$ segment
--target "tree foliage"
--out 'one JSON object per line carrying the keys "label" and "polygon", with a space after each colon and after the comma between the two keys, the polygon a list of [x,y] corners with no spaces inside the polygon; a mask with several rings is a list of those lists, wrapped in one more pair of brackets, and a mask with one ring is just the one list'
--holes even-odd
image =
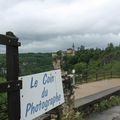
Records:
{"label": "tree foliage", "polygon": [[46,71],[51,70],[53,69],[52,62],[52,57],[51,53],[23,53],[19,55],[20,71],[20,75],[24,75],[36,73],[42,72]]}
{"label": "tree foliage", "polygon": [[107,47],[104,49],[97,48],[93,49],[95,48],[86,49],[83,45],[79,47],[78,48],[76,52],[75,56],[64,56],[63,61],[64,61],[62,66],[63,70],[70,71],[72,71],[73,68],[77,70],[75,71],[80,74],[83,73],[85,73],[85,71],[89,73],[103,71],[104,73],[104,71],[108,72],[113,71],[120,71],[120,46],[115,46],[111,43],[109,43]]}

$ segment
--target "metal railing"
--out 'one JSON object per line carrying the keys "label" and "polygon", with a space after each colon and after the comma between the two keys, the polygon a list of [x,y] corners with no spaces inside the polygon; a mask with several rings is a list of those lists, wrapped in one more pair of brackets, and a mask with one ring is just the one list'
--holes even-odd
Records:
{"label": "metal railing", "polygon": [[[6,71],[2,66],[2,71],[4,71],[5,75],[5,76],[2,76],[2,74],[0,74],[0,106],[0,120],[20,120],[20,90],[22,87],[22,81],[18,80],[19,70],[19,61],[18,52],[18,48],[20,45],[19,41],[18,43],[18,38],[11,32],[7,32],[6,35],[1,35],[0,33],[0,43],[1,45],[5,45],[6,49],[6,57],[5,55],[6,61],[5,59],[6,67]],[[6,77],[6,80],[5,78]]]}
{"label": "metal railing", "polygon": [[91,73],[83,74],[76,74],[75,77],[76,83],[80,84],[84,83],[97,81],[106,79],[115,78],[120,78],[120,72],[116,72],[110,71],[112,72],[103,72],[95,73],[89,74]]}

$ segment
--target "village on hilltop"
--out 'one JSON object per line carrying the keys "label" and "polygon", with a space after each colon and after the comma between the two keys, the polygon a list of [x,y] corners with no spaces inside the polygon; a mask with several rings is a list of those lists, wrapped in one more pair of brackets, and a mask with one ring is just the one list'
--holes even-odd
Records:
{"label": "village on hilltop", "polygon": [[73,42],[72,48],[69,48],[65,51],[60,50],[56,52],[52,53],[53,63],[54,70],[55,69],[59,69],[61,64],[62,61],[63,63],[62,58],[64,56],[75,56],[75,46]]}

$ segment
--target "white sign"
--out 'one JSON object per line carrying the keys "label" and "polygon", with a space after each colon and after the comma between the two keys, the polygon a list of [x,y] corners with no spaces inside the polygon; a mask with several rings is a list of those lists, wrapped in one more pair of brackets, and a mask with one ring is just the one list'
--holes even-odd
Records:
{"label": "white sign", "polygon": [[64,97],[62,83],[61,75],[61,71],[59,70],[56,70],[52,71],[41,73],[31,75],[20,77],[21,80],[22,78],[23,83],[23,87],[21,91],[20,91],[21,109],[21,120],[31,120],[37,117],[54,108],[64,103]]}

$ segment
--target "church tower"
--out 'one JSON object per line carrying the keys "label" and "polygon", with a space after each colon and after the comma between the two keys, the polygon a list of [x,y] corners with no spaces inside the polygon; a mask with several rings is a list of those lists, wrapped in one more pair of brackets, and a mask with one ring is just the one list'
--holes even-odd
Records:
{"label": "church tower", "polygon": [[74,57],[75,53],[75,46],[73,42],[72,49],[73,53],[72,53]]}

